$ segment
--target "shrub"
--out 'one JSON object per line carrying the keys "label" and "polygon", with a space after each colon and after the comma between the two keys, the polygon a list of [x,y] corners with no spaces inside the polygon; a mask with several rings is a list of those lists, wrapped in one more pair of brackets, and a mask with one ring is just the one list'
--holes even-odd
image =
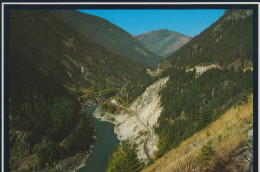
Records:
{"label": "shrub", "polygon": [[196,155],[196,159],[195,161],[196,165],[201,166],[205,165],[211,158],[213,156],[214,152],[213,148],[211,144],[211,143],[206,144],[208,145],[203,145],[203,146],[200,150],[197,156]]}
{"label": "shrub", "polygon": [[222,135],[218,135],[218,142],[221,142],[222,138]]}

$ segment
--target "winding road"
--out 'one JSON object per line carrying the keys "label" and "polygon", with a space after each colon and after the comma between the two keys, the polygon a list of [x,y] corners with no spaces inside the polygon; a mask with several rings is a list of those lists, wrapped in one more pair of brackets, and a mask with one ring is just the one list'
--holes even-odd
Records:
{"label": "winding road", "polygon": [[144,151],[148,159],[150,159],[150,156],[147,149],[147,143],[150,136],[150,132],[151,133],[149,128],[141,121],[137,114],[137,112],[130,109],[122,105],[117,104],[117,103],[114,99],[114,102],[112,99],[111,103],[122,108],[126,110],[131,114],[131,113],[135,115],[135,116],[142,125],[146,128],[148,133],[147,132],[147,137],[145,138],[144,145]]}

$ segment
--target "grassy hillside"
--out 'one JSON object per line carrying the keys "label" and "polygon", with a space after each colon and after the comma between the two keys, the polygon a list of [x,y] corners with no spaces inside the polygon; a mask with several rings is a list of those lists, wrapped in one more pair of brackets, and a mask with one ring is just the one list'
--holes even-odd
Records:
{"label": "grassy hillside", "polygon": [[[9,17],[9,50],[10,54],[9,59],[9,107],[10,165],[11,170],[37,170],[54,166],[57,161],[74,155],[79,152],[86,152],[90,147],[93,142],[93,128],[86,116],[81,111],[80,101],[85,102],[92,100],[99,101],[114,94],[130,76],[142,69],[142,65],[127,58],[114,54],[83,36],[72,27],[53,15],[51,11],[37,10],[11,10]],[[77,164],[70,160],[72,166]],[[68,165],[65,170],[69,168]]]}
{"label": "grassy hillside", "polygon": [[[176,171],[222,171],[242,171],[248,163],[248,160],[244,157],[247,150],[252,150],[252,144],[248,139],[248,131],[252,129],[253,111],[253,96],[251,95],[247,103],[241,105],[236,107],[232,107],[217,120],[190,138],[184,141],[177,147],[155,161],[153,165],[144,169],[143,172],[155,172],[163,171],[161,172]],[[211,150],[208,155],[204,150]]]}
{"label": "grassy hillside", "polygon": [[232,65],[235,69],[240,68],[247,68],[253,66],[252,62],[253,58],[253,19],[252,10],[227,10],[221,18],[216,22],[204,31],[199,35],[193,38],[192,40],[169,57],[159,65],[161,69],[165,69],[171,67],[179,67],[190,68],[196,66],[203,66],[212,64],[216,64],[222,67],[229,67]]}
{"label": "grassy hillside", "polygon": [[88,38],[109,50],[115,53],[143,63],[151,66],[155,68],[158,64],[162,57],[159,56],[145,48],[141,43],[128,33],[124,30],[104,19],[91,15],[79,12],[75,10],[56,10],[52,12],[54,14],[61,19],[62,19],[80,33],[87,38]]}
{"label": "grassy hillside", "polygon": [[161,56],[166,57],[170,55],[176,51],[181,47],[190,41],[192,38],[181,34],[177,32],[170,31],[166,29],[160,29],[160,30],[148,32],[140,35],[135,36],[141,43],[145,45],[146,49],[147,48],[151,51]]}

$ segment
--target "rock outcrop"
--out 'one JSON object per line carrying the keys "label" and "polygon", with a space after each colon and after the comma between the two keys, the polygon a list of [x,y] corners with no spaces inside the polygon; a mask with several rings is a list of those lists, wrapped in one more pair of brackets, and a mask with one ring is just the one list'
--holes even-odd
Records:
{"label": "rock outcrop", "polygon": [[[138,158],[146,161],[148,160],[148,156],[152,157],[155,150],[157,150],[156,143],[158,138],[153,129],[157,122],[162,110],[162,107],[160,107],[160,97],[159,92],[169,79],[169,77],[165,77],[157,81],[148,87],[144,93],[139,97],[128,107],[124,111],[117,115],[101,111],[101,104],[93,114],[95,117],[102,118],[102,120],[107,121],[113,122],[115,125],[115,132],[117,135],[119,140],[129,139],[134,142],[138,144]],[[115,103],[115,100],[112,100],[112,103]],[[147,150],[145,152],[145,146]],[[148,153],[147,157],[146,152]]]}

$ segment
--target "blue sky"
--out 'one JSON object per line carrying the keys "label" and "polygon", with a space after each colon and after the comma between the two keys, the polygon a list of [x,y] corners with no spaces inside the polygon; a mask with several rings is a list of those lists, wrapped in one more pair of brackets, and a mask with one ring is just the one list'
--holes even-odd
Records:
{"label": "blue sky", "polygon": [[161,29],[166,29],[184,34],[185,35],[193,37],[197,35],[207,28],[216,21],[223,15],[225,10],[221,9],[222,10],[208,9],[210,10],[202,9],[197,9],[187,10],[183,9],[175,10],[170,9],[170,10],[125,10],[119,9],[121,10],[108,10],[104,9],[100,10],[89,9],[87,10],[79,10],[79,11],[101,17],[120,27],[125,30],[131,34],[136,35],[144,33],[150,31]]}

